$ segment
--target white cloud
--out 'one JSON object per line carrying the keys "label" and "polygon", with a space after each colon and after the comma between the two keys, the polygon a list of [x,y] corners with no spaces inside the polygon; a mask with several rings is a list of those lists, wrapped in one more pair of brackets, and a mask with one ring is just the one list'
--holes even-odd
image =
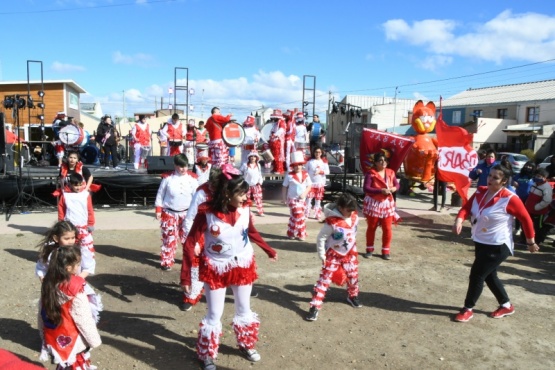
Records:
{"label": "white cloud", "polygon": [[[189,104],[194,105],[194,114],[199,116],[203,112],[204,117],[208,117],[210,109],[214,106],[220,106],[223,114],[233,113],[236,118],[240,120],[254,110],[264,107],[287,109],[301,108],[303,86],[301,77],[294,75],[286,75],[280,71],[265,72],[261,70],[249,78],[243,77],[221,80],[189,80],[189,88],[195,88],[195,94],[189,97]],[[126,109],[128,113],[154,110],[154,102],[158,101],[158,108],[163,97],[165,107],[169,103],[173,103],[173,96],[169,102],[168,88],[173,87],[173,81],[169,81],[164,85],[152,85],[144,89],[130,88],[125,90]],[[122,109],[123,101],[123,96],[121,91],[113,93],[106,97],[88,97],[87,101],[101,101],[104,111],[115,114]],[[321,114],[328,109],[328,92],[321,90],[316,90],[316,112]],[[178,91],[177,103],[185,103],[185,91]],[[178,84],[186,85],[185,81],[177,80]]]}
{"label": "white cloud", "polygon": [[112,59],[115,64],[137,65],[145,67],[150,66],[154,63],[154,57],[148,54],[142,53],[137,53],[132,55],[124,54],[120,51],[115,51],[112,55]]}
{"label": "white cloud", "polygon": [[82,72],[86,70],[86,68],[82,66],[69,64],[67,63],[62,63],[58,61],[56,61],[52,63],[51,68],[54,72],[62,73],[77,72]]}
{"label": "white cloud", "polygon": [[509,9],[501,13],[494,18],[482,24],[460,24],[451,20],[439,20],[431,19],[414,22],[410,25],[402,19],[388,20],[383,26],[387,40],[398,42],[403,41],[415,46],[422,46],[425,51],[432,54],[425,57],[429,59],[436,58],[433,54],[442,55],[445,59],[424,63],[423,68],[436,68],[452,62],[445,57],[458,56],[496,62],[500,63],[505,60],[540,61],[555,58],[555,16],[532,13],[513,14]]}

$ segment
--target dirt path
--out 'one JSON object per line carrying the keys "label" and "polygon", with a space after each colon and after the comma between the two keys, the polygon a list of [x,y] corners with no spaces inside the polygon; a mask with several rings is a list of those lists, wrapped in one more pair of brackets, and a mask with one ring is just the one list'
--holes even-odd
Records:
{"label": "dirt path", "polygon": [[[514,316],[498,320],[488,318],[487,314],[496,308],[496,301],[486,288],[476,308],[475,316],[468,324],[452,323],[452,316],[462,306],[473,252],[467,227],[462,238],[453,236],[450,231],[452,216],[439,214],[407,218],[395,229],[391,261],[360,258],[361,309],[355,309],[345,302],[346,290],[335,286],[329,291],[317,322],[304,322],[312,287],[318,278],[320,265],[313,243],[287,240],[284,236],[287,217],[283,214],[283,222],[261,225],[258,229],[279,254],[279,262],[272,263],[257,249],[260,279],[255,285],[260,297],[251,299],[253,310],[259,314],[262,323],[258,349],[262,356],[261,363],[251,364],[241,357],[236,349],[231,324],[234,312],[232,295],[228,296],[223,320],[224,332],[217,369],[363,369],[378,368],[401,369],[555,369],[555,338],[554,334],[555,300],[555,261],[553,248],[543,248],[542,253],[532,255],[520,249],[500,268],[500,275],[516,308]],[[180,311],[179,271],[162,272],[158,267],[159,232],[155,229],[143,231],[97,231],[94,236],[97,253],[97,275],[87,279],[103,296],[105,307],[99,327],[104,344],[92,353],[93,363],[101,369],[198,369],[194,351],[198,324],[205,312],[204,300],[189,312]],[[31,233],[3,235],[0,241],[0,277],[3,287],[0,294],[0,346],[36,363],[40,344],[36,327],[36,306],[40,289],[38,280],[33,275],[38,235]],[[359,252],[363,250],[365,225],[363,221],[358,237]],[[316,236],[320,225],[309,223],[309,241]]]}

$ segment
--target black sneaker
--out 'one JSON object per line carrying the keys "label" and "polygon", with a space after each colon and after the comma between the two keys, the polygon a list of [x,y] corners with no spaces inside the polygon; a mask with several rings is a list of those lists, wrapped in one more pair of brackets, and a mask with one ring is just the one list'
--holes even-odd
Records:
{"label": "black sneaker", "polygon": [[352,296],[354,297],[349,297],[347,298],[347,302],[351,304],[354,308],[361,308],[362,306],[360,302],[359,301],[358,296]]}
{"label": "black sneaker", "polygon": [[308,321],[316,321],[318,317],[319,311],[315,306],[311,307],[308,314],[305,318]]}
{"label": "black sneaker", "polygon": [[183,302],[180,307],[181,310],[187,312],[185,311],[190,311],[192,309],[193,305],[191,303],[187,302]]}
{"label": "black sneaker", "polygon": [[363,254],[363,257],[366,258],[371,258],[373,253],[371,252],[367,252]]}
{"label": "black sneaker", "polygon": [[202,369],[205,370],[215,370],[217,369],[212,358],[208,357],[202,363]]}
{"label": "black sneaker", "polygon": [[166,265],[162,265],[164,266],[161,266],[161,270],[166,271],[170,271],[171,269],[171,267]]}

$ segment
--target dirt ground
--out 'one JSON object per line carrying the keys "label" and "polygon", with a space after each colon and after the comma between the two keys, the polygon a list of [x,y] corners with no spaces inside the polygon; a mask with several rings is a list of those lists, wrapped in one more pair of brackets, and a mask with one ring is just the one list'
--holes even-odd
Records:
{"label": "dirt ground", "polygon": [[[261,225],[258,230],[279,253],[279,262],[273,263],[255,246],[260,277],[255,285],[260,297],[252,299],[252,308],[261,318],[260,340],[257,347],[263,358],[259,363],[251,363],[241,357],[236,347],[231,325],[234,312],[232,295],[228,295],[223,321],[224,331],[217,363],[219,369],[470,369],[555,369],[555,299],[555,257],[553,248],[544,246],[539,254],[528,254],[522,246],[501,266],[500,275],[516,308],[515,315],[498,320],[486,316],[498,306],[487,287],[475,310],[474,319],[464,324],[453,322],[452,317],[463,304],[473,252],[468,223],[461,238],[450,233],[453,215],[439,213],[432,215],[406,217],[395,229],[391,262],[377,257],[359,260],[361,309],[353,309],[346,301],[346,288],[334,287],[329,291],[317,322],[308,322],[303,319],[309,306],[311,290],[319,275],[320,265],[313,241],[321,225],[309,221],[307,242],[291,241],[284,237],[287,219],[285,214],[278,215],[283,222]],[[102,295],[105,308],[98,327],[104,344],[92,352],[93,363],[101,369],[199,369],[194,352],[198,325],[206,310],[204,300],[188,312],[180,311],[179,267],[165,273],[158,268],[159,231],[154,229],[143,231],[120,231],[99,230],[94,233],[98,273],[87,280]],[[40,343],[36,325],[36,309],[40,288],[38,279],[33,275],[37,252],[34,247],[44,229],[29,227],[30,232],[2,235],[0,242],[0,278],[2,282],[0,309],[0,347],[10,350],[30,361],[37,362]],[[365,243],[363,220],[357,239],[359,252],[363,251]],[[267,206],[268,215],[274,212],[271,204]]]}

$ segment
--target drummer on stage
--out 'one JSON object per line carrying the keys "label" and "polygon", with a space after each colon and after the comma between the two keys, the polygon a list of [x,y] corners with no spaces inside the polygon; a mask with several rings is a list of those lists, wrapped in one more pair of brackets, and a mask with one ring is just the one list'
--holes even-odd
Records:
{"label": "drummer on stage", "polygon": [[186,156],[189,163],[195,163],[195,148],[196,144],[200,142],[199,139],[202,140],[201,136],[195,126],[195,119],[189,119],[186,130],[184,147]]}
{"label": "drummer on stage", "polygon": [[230,121],[232,115],[222,116],[218,107],[214,107],[211,111],[212,116],[208,118],[206,124],[210,140],[208,143],[209,149],[209,153],[211,160],[213,166],[218,168],[225,164],[227,164],[229,160],[228,148],[222,138],[222,129],[223,125]]}
{"label": "drummer on stage", "polygon": [[143,166],[144,164],[144,159],[147,157],[142,153],[144,152],[148,153],[150,151],[151,143],[151,130],[148,123],[146,123],[146,115],[139,115],[138,120],[132,129],[131,132],[134,144],[133,143],[134,153],[134,168],[138,170],[141,165],[141,159],[143,159]]}
{"label": "drummer on stage", "polygon": [[245,138],[242,147],[241,159],[241,163],[244,164],[248,162],[248,158],[249,154],[253,151],[257,151],[258,143],[260,140],[261,136],[260,132],[256,126],[255,121],[255,117],[249,115],[243,123],[243,126],[245,134]]}
{"label": "drummer on stage", "polygon": [[271,152],[274,158],[274,165],[273,172],[277,174],[284,174],[284,160],[285,162],[284,150],[285,121],[283,119],[282,113],[280,109],[274,109],[274,110],[270,117],[272,125],[272,128],[270,136],[270,143],[269,143]]}
{"label": "drummer on stage", "polygon": [[172,156],[179,154],[183,152],[183,144],[184,132],[182,123],[179,119],[179,115],[176,113],[174,113],[171,118],[164,127],[160,130],[159,135],[161,141],[167,141],[169,148],[169,155]]}
{"label": "drummer on stage", "polygon": [[291,153],[295,151],[295,145],[294,147],[295,137],[295,119],[296,115],[294,111],[288,110],[284,115],[286,128],[284,138],[285,141],[284,146],[286,168],[289,168],[290,164]]}

